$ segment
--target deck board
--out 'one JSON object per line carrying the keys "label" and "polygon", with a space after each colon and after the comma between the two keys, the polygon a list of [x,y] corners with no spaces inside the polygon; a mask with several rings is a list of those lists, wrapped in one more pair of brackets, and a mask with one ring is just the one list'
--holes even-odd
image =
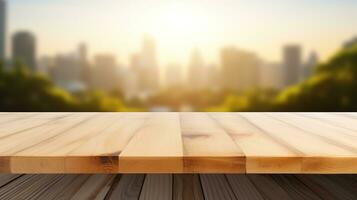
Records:
{"label": "deck board", "polygon": [[175,176],[174,174],[173,191],[173,200],[183,200],[181,199],[190,200],[204,200],[202,189],[200,181],[199,175],[195,174],[188,174],[180,175],[176,174]]}
{"label": "deck board", "polygon": [[117,182],[113,183],[113,186],[107,196],[107,200],[116,200],[120,199],[131,200],[135,200],[139,199],[144,180],[145,180],[145,175],[143,174],[132,174],[128,175],[122,175],[119,179],[119,174],[116,180]]}
{"label": "deck board", "polygon": [[242,175],[220,174],[139,174],[111,175],[80,175],[76,174],[66,175],[18,175],[0,174],[0,180],[7,180],[0,188],[0,199],[14,200],[23,199],[55,200],[66,199],[109,200],[132,200],[136,199],[151,200],[199,200],[208,199],[233,200],[237,199],[256,200],[271,200],[280,199],[284,200],[323,199],[343,200],[350,199],[352,200],[357,198],[356,184],[357,184],[357,176],[353,175]]}
{"label": "deck board", "polygon": [[172,183],[173,179],[172,175],[168,174],[152,175],[152,174],[146,176],[140,195],[139,200],[165,200],[172,199]]}
{"label": "deck board", "polygon": [[357,113],[0,113],[0,172],[17,174],[26,173],[178,173],[240,173],[254,174],[258,173],[335,174],[357,174]]}

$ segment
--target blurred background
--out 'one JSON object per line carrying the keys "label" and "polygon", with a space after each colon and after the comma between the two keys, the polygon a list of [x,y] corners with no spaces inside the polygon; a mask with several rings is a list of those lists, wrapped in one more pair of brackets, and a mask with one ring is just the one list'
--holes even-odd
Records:
{"label": "blurred background", "polygon": [[149,0],[0,0],[0,111],[119,111],[313,111],[357,111],[357,19],[357,1],[351,0],[299,0],[278,0],[271,2],[260,0],[243,1],[237,0],[193,0],[189,1]]}

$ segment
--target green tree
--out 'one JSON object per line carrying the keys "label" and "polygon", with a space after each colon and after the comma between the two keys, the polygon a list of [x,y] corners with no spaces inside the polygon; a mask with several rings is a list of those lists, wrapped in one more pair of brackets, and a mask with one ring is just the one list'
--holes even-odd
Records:
{"label": "green tree", "polygon": [[26,68],[20,63],[16,63],[12,70],[6,71],[2,68],[0,71],[0,110],[3,111],[69,111],[75,111],[78,106],[78,102],[68,93],[56,87],[44,76],[37,74],[33,74],[26,70]]}
{"label": "green tree", "polygon": [[11,112],[74,112],[81,111],[85,112],[120,111],[136,111],[136,109],[126,107],[117,96],[118,94],[114,95],[110,95],[103,92],[95,91],[97,92],[86,92],[80,95],[76,96],[54,85],[48,78],[43,75],[31,72],[20,62],[16,62],[11,70],[4,70],[0,63],[0,111]]}
{"label": "green tree", "polygon": [[357,111],[357,45],[350,48],[344,49],[341,51],[327,62],[319,66],[313,76],[300,84],[287,89],[288,90],[282,92],[277,98],[275,104],[275,109],[279,111]]}
{"label": "green tree", "polygon": [[278,92],[277,90],[271,89],[252,89],[238,95],[236,94],[232,94],[227,96],[224,101],[222,105],[216,107],[212,107],[206,110],[209,111],[232,112],[237,112],[260,111],[272,111],[273,109],[273,102]]}
{"label": "green tree", "polygon": [[307,112],[323,112],[328,111],[333,112],[342,111],[357,111],[357,45],[349,48],[343,49],[329,60],[329,61],[318,66],[317,69],[311,77],[304,81],[294,86],[288,88],[280,92],[269,90],[257,90],[248,92],[238,95],[230,95],[226,97],[224,101],[220,106],[209,109],[211,111],[274,111]]}

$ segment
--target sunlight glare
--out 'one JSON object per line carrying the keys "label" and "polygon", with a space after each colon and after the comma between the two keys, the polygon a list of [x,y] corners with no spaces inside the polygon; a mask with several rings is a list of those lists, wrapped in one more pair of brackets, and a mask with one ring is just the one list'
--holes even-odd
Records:
{"label": "sunlight glare", "polygon": [[164,45],[181,46],[185,43],[194,43],[199,36],[200,29],[203,29],[200,26],[200,21],[198,13],[195,12],[193,8],[186,4],[182,5],[177,3],[172,5],[161,8],[154,19],[151,33],[158,39],[160,43],[164,43]]}

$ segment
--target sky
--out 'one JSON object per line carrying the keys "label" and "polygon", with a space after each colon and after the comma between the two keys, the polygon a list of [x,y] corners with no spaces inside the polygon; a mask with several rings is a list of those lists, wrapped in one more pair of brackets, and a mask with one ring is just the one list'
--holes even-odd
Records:
{"label": "sky", "polygon": [[357,34],[357,0],[276,0],[272,1],[260,0],[183,0],[179,1],[159,0],[9,0],[8,26],[10,35],[19,30],[29,30],[36,35],[38,42],[38,55],[52,55],[74,51],[80,42],[86,42],[92,55],[99,53],[111,53],[116,55],[120,63],[127,64],[130,55],[139,51],[142,39],[146,34],[154,37],[157,42],[159,61],[162,66],[171,63],[187,64],[191,52],[195,49],[199,49],[207,62],[219,64],[219,52],[222,47],[231,46],[254,52],[263,59],[269,61],[279,61],[281,57],[282,46],[286,44],[300,44],[304,49],[304,56],[314,50],[318,53],[323,60],[329,57],[340,48],[341,44]]}

